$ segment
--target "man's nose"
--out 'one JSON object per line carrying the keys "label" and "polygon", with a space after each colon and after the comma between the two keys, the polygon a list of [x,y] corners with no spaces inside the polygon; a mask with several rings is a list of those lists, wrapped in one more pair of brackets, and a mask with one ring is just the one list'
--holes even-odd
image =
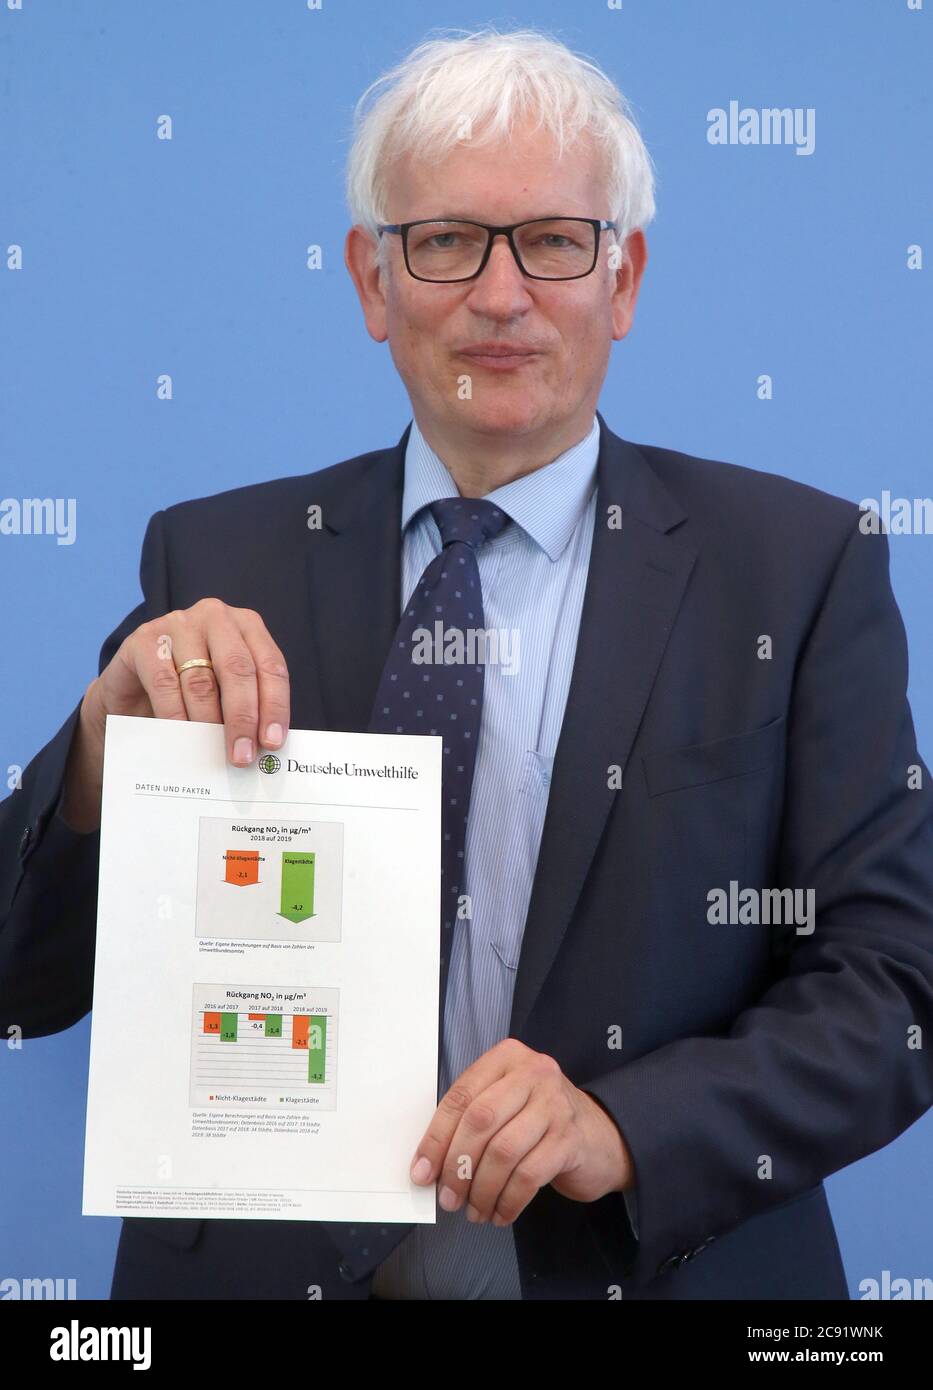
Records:
{"label": "man's nose", "polygon": [[474,308],[481,304],[484,312],[514,313],[517,305],[528,300],[528,280],[519,268],[506,235],[501,233],[494,238],[488,260],[480,275],[471,283],[471,301]]}

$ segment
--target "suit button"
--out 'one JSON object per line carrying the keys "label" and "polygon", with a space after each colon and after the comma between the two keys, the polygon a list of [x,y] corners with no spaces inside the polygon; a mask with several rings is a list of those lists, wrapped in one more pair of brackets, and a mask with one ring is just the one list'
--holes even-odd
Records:
{"label": "suit button", "polygon": [[353,1282],[353,1272],[352,1268],[347,1261],[341,1261],[338,1266],[338,1270],[341,1278],[347,1282]]}
{"label": "suit button", "polygon": [[31,841],[33,832],[33,826],[27,825],[24,829],[19,843],[18,852],[21,859],[25,855]]}

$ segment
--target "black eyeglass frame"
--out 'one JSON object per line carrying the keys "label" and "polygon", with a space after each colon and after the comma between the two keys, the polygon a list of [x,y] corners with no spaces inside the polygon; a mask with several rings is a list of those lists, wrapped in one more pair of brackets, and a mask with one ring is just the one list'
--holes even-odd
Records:
{"label": "black eyeglass frame", "polygon": [[[607,230],[619,231],[618,223],[614,221],[589,218],[560,216],[533,219],[515,224],[500,226],[485,224],[462,218],[429,218],[398,224],[378,224],[377,229],[380,236],[387,232],[401,235],[405,264],[409,274],[415,279],[425,283],[453,284],[465,282],[479,277],[488,263],[495,237],[501,234],[507,237],[512,253],[520,272],[530,278],[548,282],[559,282],[583,278],[592,273],[598,262],[601,232]],[[479,267],[472,275],[448,280],[438,280],[417,275],[412,271],[408,254],[408,234],[412,226],[434,224],[466,224],[482,228],[487,234],[487,243]],[[543,222],[568,221],[588,224],[593,228],[595,235],[593,263],[587,271],[571,276],[537,276],[526,270],[523,264],[513,234],[519,228]]]}

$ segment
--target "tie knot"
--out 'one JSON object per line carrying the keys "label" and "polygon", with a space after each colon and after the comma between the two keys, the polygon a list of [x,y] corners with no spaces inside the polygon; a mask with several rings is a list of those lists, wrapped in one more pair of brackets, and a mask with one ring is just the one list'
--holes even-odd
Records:
{"label": "tie knot", "polygon": [[501,532],[510,520],[508,514],[495,504],[483,499],[457,497],[443,499],[430,504],[430,509],[440,532],[444,547],[454,542],[463,542],[475,549]]}

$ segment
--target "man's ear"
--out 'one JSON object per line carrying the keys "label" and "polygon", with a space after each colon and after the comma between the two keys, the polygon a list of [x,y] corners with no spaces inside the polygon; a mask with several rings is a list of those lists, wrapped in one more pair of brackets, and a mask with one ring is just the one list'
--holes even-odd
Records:
{"label": "man's ear", "polygon": [[384,293],[385,273],[380,270],[376,254],[376,244],[371,234],[357,223],[348,232],[345,244],[344,259],[357,291],[363,311],[367,330],[376,342],[385,342],[388,337],[386,322],[387,317]]}
{"label": "man's ear", "polygon": [[630,234],[622,251],[622,261],[615,273],[615,286],[612,293],[613,340],[619,340],[625,337],[630,330],[634,319],[635,307],[648,256],[646,238],[640,229]]}

